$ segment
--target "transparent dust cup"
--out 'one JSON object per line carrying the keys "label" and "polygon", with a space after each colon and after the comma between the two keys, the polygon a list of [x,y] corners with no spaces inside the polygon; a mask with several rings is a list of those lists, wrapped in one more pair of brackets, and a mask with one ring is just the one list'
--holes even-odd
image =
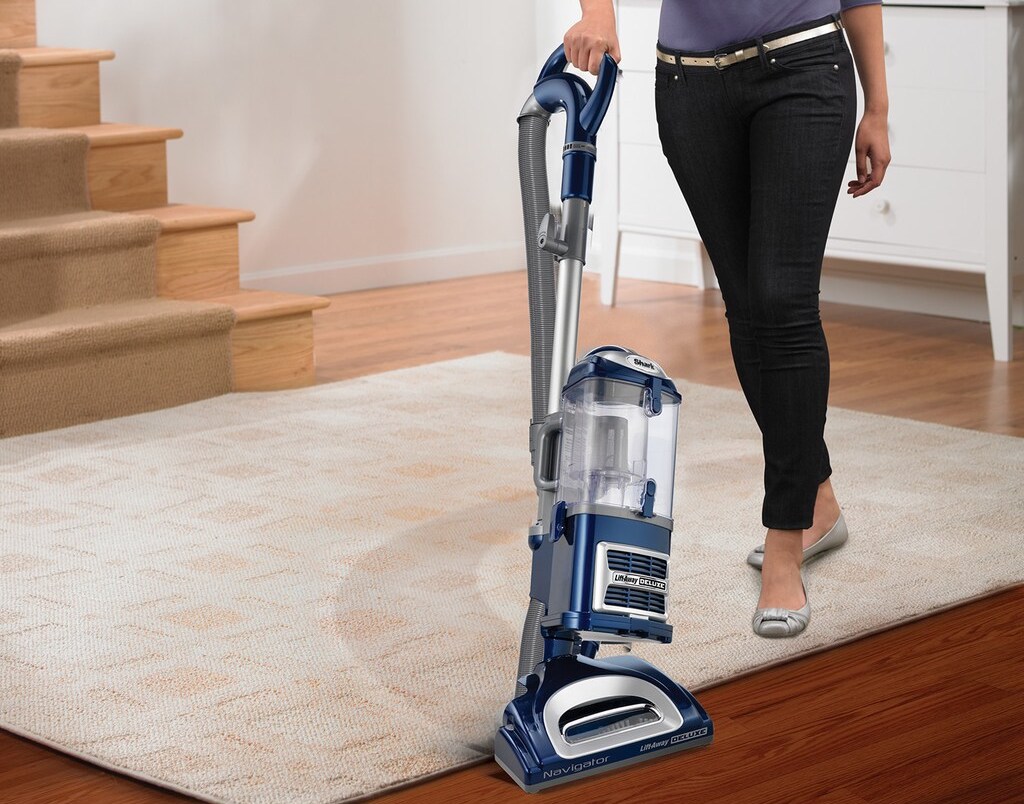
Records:
{"label": "transparent dust cup", "polygon": [[671,395],[663,393],[660,413],[653,413],[650,388],[635,383],[602,377],[590,377],[573,384],[563,394],[558,498],[568,504],[585,503],[613,506],[634,511],[642,510],[644,493],[651,479],[656,485],[653,513],[658,516],[671,517],[679,402]]}

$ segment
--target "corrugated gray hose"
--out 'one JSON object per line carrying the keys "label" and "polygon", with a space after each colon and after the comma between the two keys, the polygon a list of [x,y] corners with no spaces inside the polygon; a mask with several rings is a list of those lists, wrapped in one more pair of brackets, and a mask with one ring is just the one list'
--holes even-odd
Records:
{"label": "corrugated gray hose", "polygon": [[[538,234],[543,216],[551,210],[546,168],[546,139],[549,119],[538,114],[525,114],[519,117],[519,134],[518,155],[527,260],[527,272],[530,318],[532,380],[532,423],[544,421],[547,411],[555,317],[555,262],[551,254],[541,249],[538,243]],[[543,640],[540,630],[540,620],[544,613],[544,603],[531,597],[524,623],[516,688],[516,698],[527,690],[518,680],[531,672],[543,659]]]}
{"label": "corrugated gray hose", "polygon": [[546,140],[548,119],[539,115],[526,114],[519,118],[519,169],[527,260],[527,273],[530,315],[533,422],[541,422],[549,412],[547,408],[553,343],[556,295],[555,286],[555,264],[553,255],[541,249],[538,243],[538,234],[543,216],[551,211],[546,169]]}
{"label": "corrugated gray hose", "polygon": [[540,631],[540,621],[544,614],[544,604],[539,600],[531,598],[527,612],[522,633],[520,658],[519,663],[515,698],[526,692],[526,687],[517,681],[534,671],[535,667],[544,659],[544,649],[543,638]]}

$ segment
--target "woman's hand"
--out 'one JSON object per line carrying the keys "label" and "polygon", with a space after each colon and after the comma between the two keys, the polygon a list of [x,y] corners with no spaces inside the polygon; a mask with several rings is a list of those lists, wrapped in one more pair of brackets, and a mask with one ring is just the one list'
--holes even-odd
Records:
{"label": "woman's hand", "polygon": [[614,9],[610,0],[582,0],[581,4],[583,11],[582,19],[570,28],[565,35],[563,42],[566,55],[569,62],[578,69],[597,75],[604,55],[608,53],[618,63],[621,59],[615,21]]}
{"label": "woman's hand", "polygon": [[857,179],[849,182],[847,192],[855,198],[867,193],[881,185],[887,168],[891,160],[888,132],[887,113],[869,111],[864,114],[856,134],[855,147]]}
{"label": "woman's hand", "polygon": [[888,103],[881,3],[854,6],[842,12],[842,19],[856,63],[863,90],[865,112],[857,131],[855,145],[857,180],[849,182],[848,193],[855,197],[866,194],[881,184],[891,159],[888,134]]}

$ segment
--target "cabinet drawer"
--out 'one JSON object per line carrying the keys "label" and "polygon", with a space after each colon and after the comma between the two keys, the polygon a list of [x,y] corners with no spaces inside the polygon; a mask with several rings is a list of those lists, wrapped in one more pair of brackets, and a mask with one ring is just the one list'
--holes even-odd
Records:
{"label": "cabinet drawer", "polygon": [[985,136],[985,94],[978,90],[937,89],[893,87],[890,92],[889,130],[894,169],[903,166],[924,167],[983,173],[986,167]]}
{"label": "cabinet drawer", "polygon": [[658,30],[660,22],[660,0],[630,0],[619,4],[618,32],[622,57],[620,67],[625,71],[653,71],[656,63],[656,50]]}
{"label": "cabinet drawer", "polygon": [[696,233],[696,227],[660,146],[624,144],[620,148],[620,204],[619,217],[620,223],[665,229],[688,234]]}
{"label": "cabinet drawer", "polygon": [[655,107],[654,89],[655,77],[652,72],[624,72],[619,84],[619,135],[620,143],[660,145]]}
{"label": "cabinet drawer", "polygon": [[986,41],[985,32],[985,10],[978,8],[899,7],[885,6],[883,13],[883,23],[887,80],[890,87],[984,90],[985,84]]}
{"label": "cabinet drawer", "polygon": [[884,184],[866,196],[854,199],[846,195],[845,182],[838,201],[830,237],[850,241],[843,246],[856,249],[859,242],[869,251],[871,243],[916,248],[922,256],[977,261],[984,257],[985,215],[985,178],[982,174],[915,168],[900,168],[887,173]]}

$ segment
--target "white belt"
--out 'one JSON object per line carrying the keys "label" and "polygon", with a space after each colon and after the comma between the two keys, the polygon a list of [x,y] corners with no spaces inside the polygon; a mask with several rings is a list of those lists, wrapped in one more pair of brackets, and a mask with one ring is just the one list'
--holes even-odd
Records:
{"label": "white belt", "polygon": [[[730,65],[760,56],[757,46],[753,46],[736,51],[707,57],[695,57],[670,54],[657,49],[657,59],[674,65],[678,62],[686,66],[713,67],[721,70]],[[836,31],[843,29],[841,24],[833,21],[819,26],[764,42],[763,47],[765,51],[774,50]]]}

